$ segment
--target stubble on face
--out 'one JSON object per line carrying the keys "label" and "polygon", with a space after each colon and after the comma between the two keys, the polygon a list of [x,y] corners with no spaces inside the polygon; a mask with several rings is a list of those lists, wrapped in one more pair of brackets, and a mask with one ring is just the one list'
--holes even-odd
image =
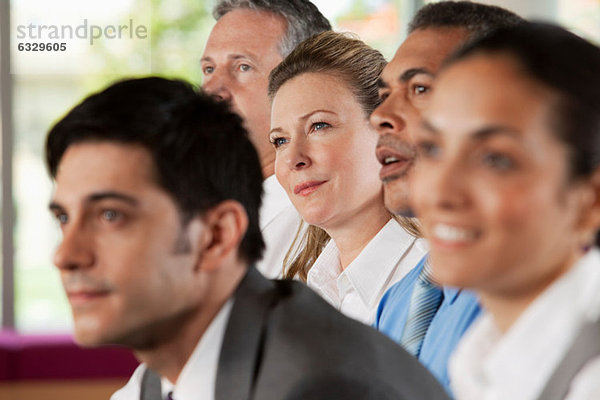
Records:
{"label": "stubble on face", "polygon": [[[221,97],[231,104],[232,109],[242,117],[250,138],[258,152],[264,176],[267,177],[273,174],[274,151],[268,140],[271,106],[267,94],[269,74],[284,59],[280,53],[280,45],[287,31],[286,19],[276,14],[246,9],[237,9],[227,13],[218,20],[209,37],[202,59],[204,78],[203,89],[207,92]],[[205,72],[208,65],[210,73]]]}
{"label": "stubble on face", "polygon": [[[392,156],[401,161],[392,166],[386,168],[392,173],[385,174],[384,165],[380,176],[384,186],[384,199],[386,207],[392,212],[398,215],[413,216],[409,207],[410,187],[410,179],[414,166],[417,161],[413,140],[416,130],[420,124],[422,110],[427,106],[427,99],[434,87],[427,86],[438,71],[444,59],[468,38],[468,32],[462,28],[429,28],[414,30],[398,49],[394,57],[381,73],[382,93],[386,93],[386,99],[373,113],[379,113],[382,123],[376,127],[380,136],[377,146],[377,150],[386,148]],[[428,87],[427,92],[417,97],[414,91],[418,88]],[[380,157],[381,163],[384,157]]]}
{"label": "stubble on face", "polygon": [[104,142],[72,145],[63,156],[56,182],[56,192],[51,207],[59,218],[63,232],[63,241],[57,250],[55,261],[71,304],[77,341],[83,345],[120,344],[134,348],[147,347],[169,336],[168,330],[159,328],[183,321],[198,304],[199,295],[194,287],[195,272],[200,250],[194,250],[197,232],[195,219],[182,226],[179,211],[171,196],[158,186],[152,172],[152,159],[147,150],[139,146]]}

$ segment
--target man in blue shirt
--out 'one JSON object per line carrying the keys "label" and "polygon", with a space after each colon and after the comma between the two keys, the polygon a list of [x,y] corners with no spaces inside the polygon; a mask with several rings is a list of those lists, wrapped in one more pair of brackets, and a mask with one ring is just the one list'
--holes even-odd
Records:
{"label": "man in blue shirt", "polygon": [[[409,189],[408,178],[416,160],[413,139],[414,132],[420,125],[421,112],[428,102],[434,78],[445,58],[466,41],[500,27],[512,26],[524,22],[521,18],[509,11],[498,7],[462,1],[433,3],[421,8],[409,25],[409,34],[383,72],[379,82],[381,103],[371,116],[371,124],[377,129],[379,137],[376,154],[381,164],[380,178],[384,185],[385,204],[396,215],[410,215],[408,208]],[[478,301],[471,293],[453,288],[441,288],[434,283],[425,258],[402,280],[390,288],[380,303],[374,326],[401,344],[427,367],[449,391],[449,382],[447,372],[448,359],[463,334],[480,312]]]}
{"label": "man in blue shirt", "polygon": [[[443,385],[444,387],[449,388],[449,380],[447,372],[447,363],[451,353],[466,330],[480,313],[480,306],[474,294],[467,291],[449,287],[444,287],[440,289],[442,293],[442,300],[425,333],[418,358]],[[389,289],[382,299],[379,305],[374,326],[400,344],[408,317],[411,297],[415,283],[421,273],[426,262],[425,257],[407,276]]]}

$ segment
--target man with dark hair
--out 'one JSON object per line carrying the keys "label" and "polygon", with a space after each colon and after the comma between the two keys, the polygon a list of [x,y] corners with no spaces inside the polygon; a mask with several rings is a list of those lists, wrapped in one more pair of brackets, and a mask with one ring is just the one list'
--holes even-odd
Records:
{"label": "man with dark hair", "polygon": [[331,29],[329,22],[309,0],[218,0],[212,13],[217,21],[210,34],[201,61],[202,72],[204,76],[203,89],[218,98],[231,104],[233,109],[243,118],[251,140],[258,152],[264,177],[264,194],[260,225],[266,244],[266,251],[262,261],[257,264],[257,268],[268,277],[280,277],[283,270],[283,259],[293,240],[299,227],[300,218],[274,175],[274,150],[268,139],[268,132],[270,128],[270,103],[267,95],[268,77],[273,68],[302,41],[317,33]]}
{"label": "man with dark hair", "polygon": [[409,24],[408,29],[409,34],[414,32],[419,29],[442,28],[461,28],[468,32],[469,39],[472,40],[485,35],[501,27],[513,26],[524,22],[522,18],[512,12],[498,6],[488,5],[463,1],[445,1],[438,4],[431,3],[421,8],[414,17]]}
{"label": "man with dark hair", "polygon": [[403,398],[446,399],[445,394],[430,374],[401,348],[368,327],[344,317],[298,281],[267,281],[251,266],[261,255],[263,244],[258,222],[262,183],[261,165],[239,117],[224,104],[196,91],[184,82],[155,78],[123,81],[85,99],[51,129],[46,144],[47,163],[56,186],[50,208],[64,234],[54,259],[72,309],[76,341],[85,346],[116,344],[132,348],[141,363],[126,386],[113,395],[113,399],[218,399],[222,400],[308,398],[322,399]]}
{"label": "man with dark hair", "polygon": [[[509,11],[498,7],[463,1],[457,2],[445,1],[427,5],[420,9],[409,25],[409,34],[383,72],[380,81],[380,96],[383,103],[371,114],[371,122],[380,135],[376,151],[377,157],[382,165],[380,177],[384,184],[384,195],[386,206],[395,214],[408,214],[409,178],[415,162],[414,134],[420,123],[422,110],[427,106],[434,83],[435,76],[443,61],[455,49],[467,41],[501,27],[513,26],[524,22],[521,18]],[[448,359],[460,338],[480,312],[478,301],[472,294],[453,288],[437,286],[431,279],[426,257],[400,281],[389,289],[380,302],[374,326],[401,344],[424,364],[449,391]]]}

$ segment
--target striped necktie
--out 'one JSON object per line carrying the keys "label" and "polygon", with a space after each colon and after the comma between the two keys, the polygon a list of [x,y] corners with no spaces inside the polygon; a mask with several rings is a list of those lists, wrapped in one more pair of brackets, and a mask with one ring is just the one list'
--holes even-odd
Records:
{"label": "striped necktie", "polygon": [[408,352],[418,358],[420,353],[424,338],[429,326],[441,303],[442,299],[442,289],[434,284],[431,277],[431,272],[429,263],[427,260],[415,282],[410,302],[407,321],[406,322],[400,343]]}

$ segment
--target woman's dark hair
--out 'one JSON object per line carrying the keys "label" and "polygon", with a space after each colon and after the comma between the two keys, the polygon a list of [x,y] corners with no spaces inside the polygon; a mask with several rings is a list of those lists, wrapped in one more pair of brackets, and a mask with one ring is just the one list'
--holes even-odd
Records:
{"label": "woman's dark hair", "polygon": [[[553,104],[551,126],[553,131],[569,150],[569,164],[571,177],[575,179],[590,177],[600,166],[600,48],[572,33],[558,26],[545,23],[526,23],[515,27],[498,30],[465,46],[450,57],[444,65],[447,66],[474,55],[494,53],[505,54],[514,59],[526,75],[555,92],[559,100]],[[596,241],[600,246],[600,234]]]}

